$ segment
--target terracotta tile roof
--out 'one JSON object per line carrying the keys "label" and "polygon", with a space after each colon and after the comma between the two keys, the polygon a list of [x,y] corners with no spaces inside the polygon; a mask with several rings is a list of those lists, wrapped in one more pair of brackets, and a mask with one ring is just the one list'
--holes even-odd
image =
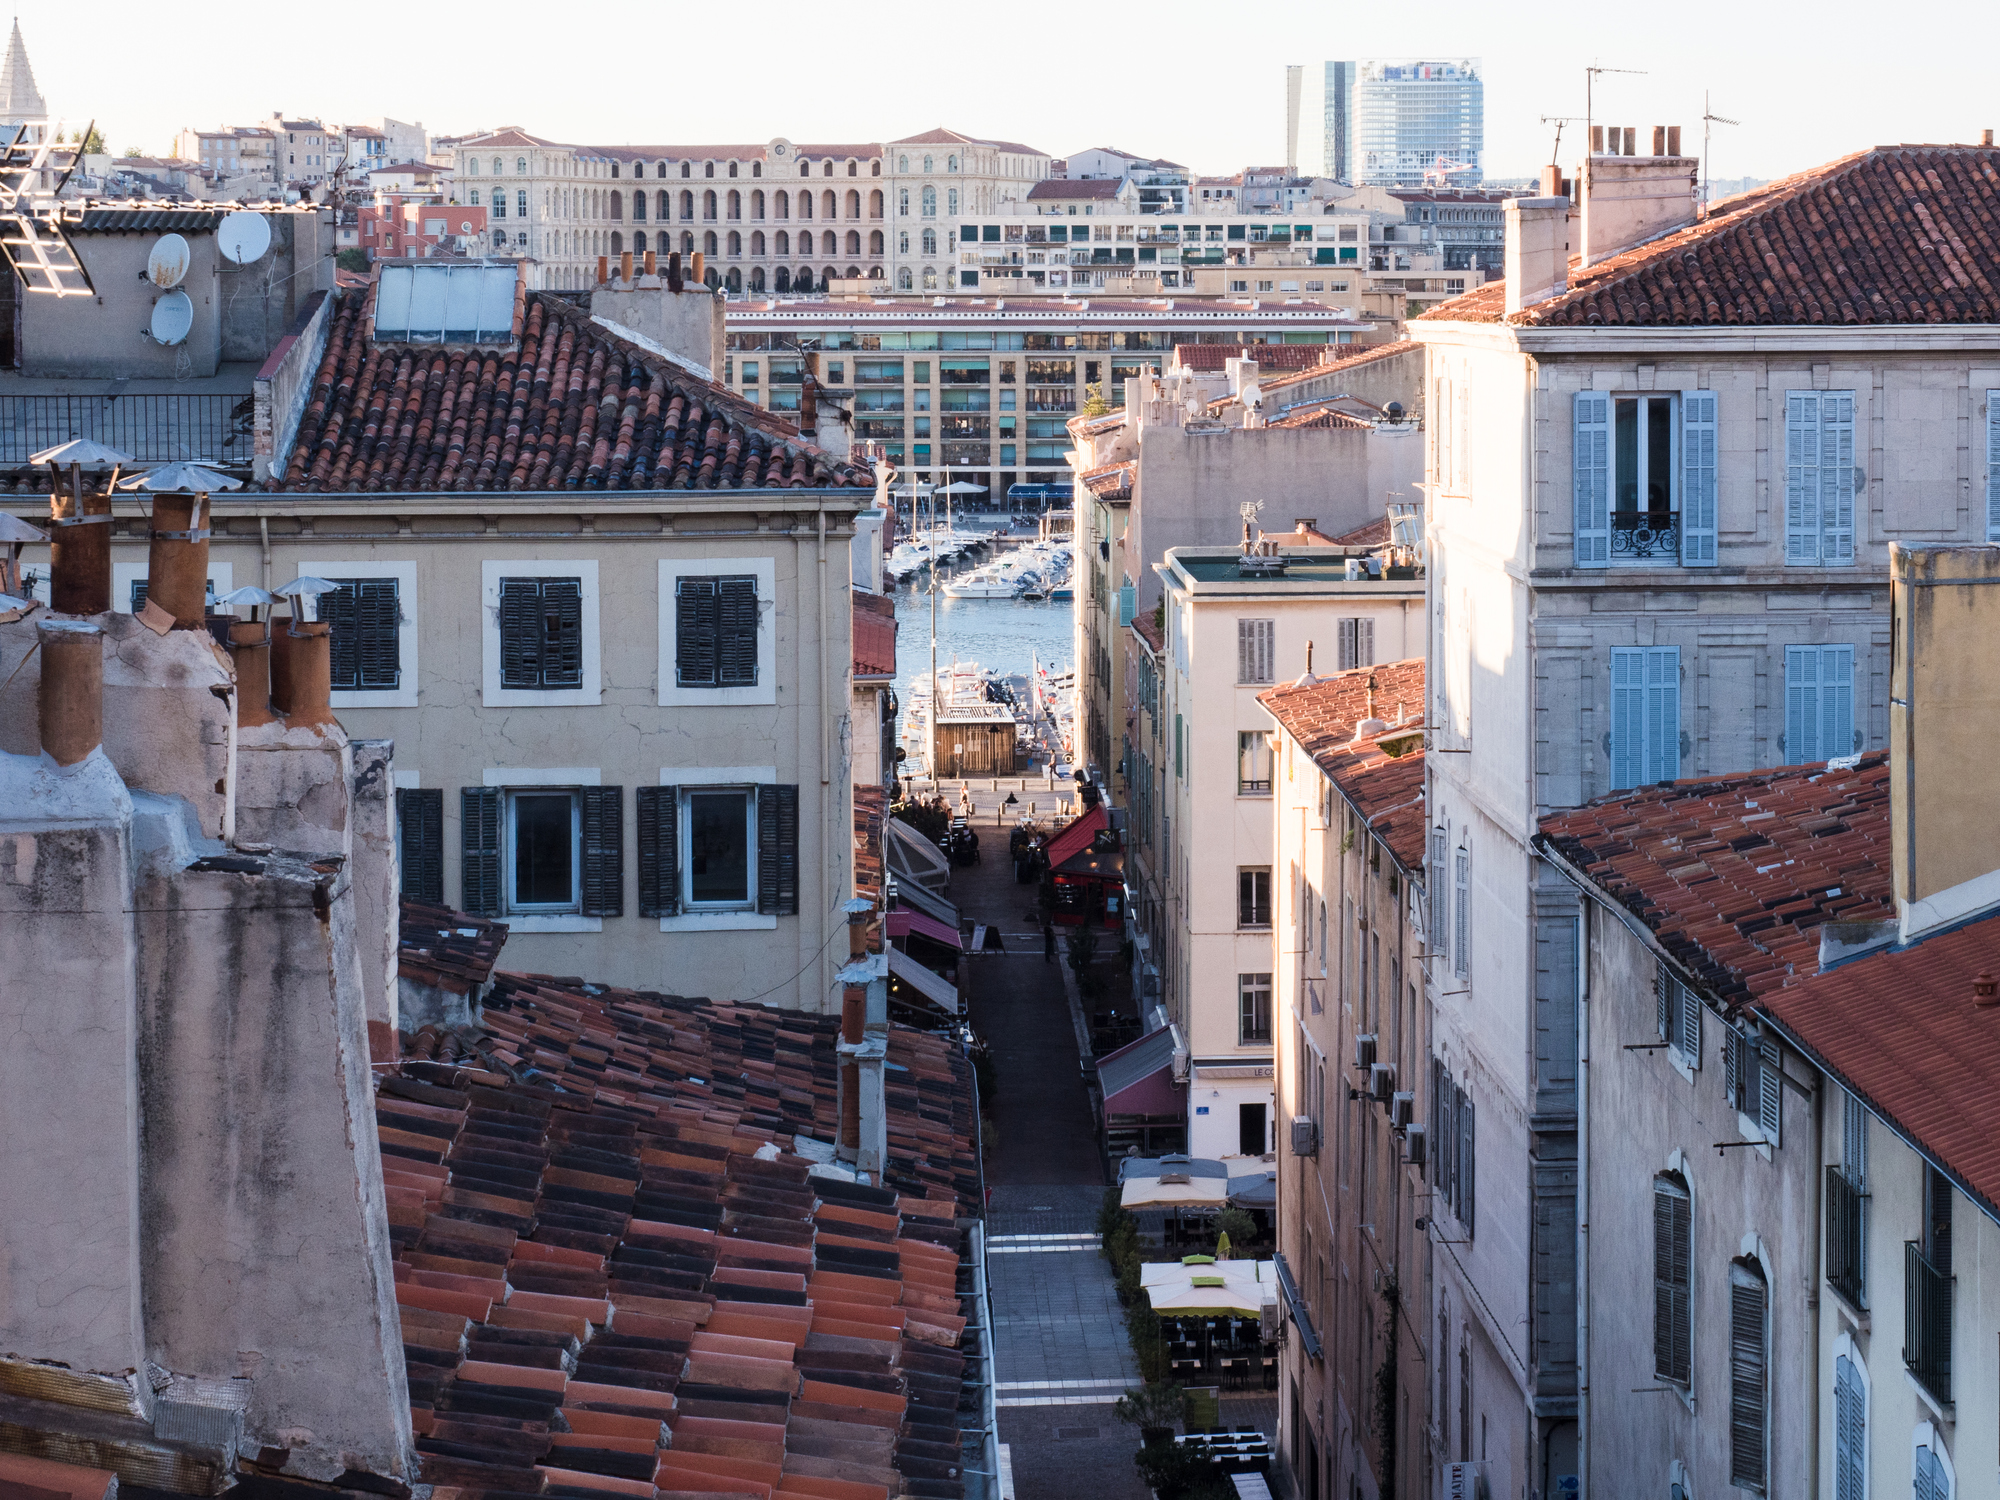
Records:
{"label": "terracotta tile roof", "polygon": [[2000,322],[2000,147],[1903,145],[1874,147],[1716,204],[1706,219],[1584,269],[1572,262],[1570,290],[1509,316],[1502,278],[1422,313],[1425,321],[1503,321],[1526,326],[1699,326],[1974,324]]}
{"label": "terracotta tile roof", "polygon": [[470,345],[428,346],[373,341],[372,285],[367,299],[343,295],[279,490],[305,492],[418,492],[873,487],[872,474],[802,441],[793,427],[714,383],[698,379],[616,336],[560,299],[530,292],[518,305],[518,343],[506,350]]}
{"label": "terracotta tile roof", "polygon": [[969,144],[988,146],[1014,154],[1046,156],[1046,152],[1022,143],[975,138],[941,127],[921,134],[899,138],[888,143],[892,145],[909,144]]}
{"label": "terracotta tile roof", "polygon": [[897,624],[893,602],[886,598],[856,589],[851,591],[853,619],[853,675],[856,679],[871,678],[894,678],[896,668]]}
{"label": "terracotta tile roof", "polygon": [[417,982],[464,994],[486,983],[510,931],[507,924],[406,897],[400,899],[398,973]]}
{"label": "terracotta tile roof", "polygon": [[505,127],[489,134],[460,138],[455,144],[460,147],[488,147],[555,146],[559,143],[532,135],[516,127]]}
{"label": "terracotta tile roof", "polygon": [[1371,431],[1373,424],[1365,419],[1335,409],[1329,404],[1321,402],[1306,404],[1270,420],[1265,425],[1269,428],[1299,429],[1304,428],[1341,428]]}
{"label": "terracotta tile roof", "polygon": [[1973,981],[1982,972],[2000,975],[2000,918],[1989,917],[1900,948],[1859,958],[1763,995],[1758,1005],[1846,1087],[1914,1137],[1997,1219],[2000,1214],[2000,1011],[1974,1005]]}
{"label": "terracotta tile roof", "polygon": [[1079,476],[1081,481],[1092,493],[1100,498],[1129,493],[1135,481],[1137,460],[1127,460],[1087,470]]}
{"label": "terracotta tile roof", "polygon": [[967,1063],[947,1039],[892,1026],[889,1039],[890,1186],[873,1188],[818,1174],[792,1149],[799,1138],[833,1139],[837,1020],[503,974],[487,1007],[479,1060],[463,1065],[407,1062],[380,1081],[377,1109],[413,1419],[425,1482],[492,1494],[587,1492],[882,1497],[907,1491],[960,1495],[958,1406],[967,1372],[958,1284],[965,1235],[956,1220],[976,1199]]}
{"label": "terracotta tile roof", "polygon": [[1326,357],[1329,346],[1306,344],[1182,344],[1173,347],[1172,364],[1188,370],[1221,372],[1228,360],[1247,357],[1257,361],[1260,379],[1264,370],[1296,370],[1316,366]]}
{"label": "terracotta tile roof", "polygon": [[1330,545],[1349,547],[1376,547],[1388,545],[1391,539],[1391,527],[1389,518],[1385,515],[1343,535],[1332,539]]}
{"label": "terracotta tile roof", "polygon": [[1811,765],[1668,783],[1607,798],[1542,820],[1539,842],[1651,928],[1660,946],[1717,997],[1730,1005],[1765,996],[1817,971],[1820,925],[1892,918],[1888,758],[1877,752],[1863,757],[1853,771]]}
{"label": "terracotta tile roof", "polygon": [[1074,418],[1067,424],[1072,432],[1084,435],[1095,435],[1113,430],[1125,424],[1125,412],[1121,410],[1094,418]]}
{"label": "terracotta tile roof", "polygon": [[1153,654],[1158,655],[1164,651],[1165,641],[1163,629],[1155,614],[1149,611],[1134,612],[1130,628],[1141,637]]}
{"label": "terracotta tile roof", "polygon": [[1123,184],[1122,179],[1050,179],[1036,183],[1029,191],[1026,201],[1073,200],[1111,200],[1117,197]]}
{"label": "terracotta tile roof", "polygon": [[1371,716],[1394,723],[1399,714],[1421,715],[1425,704],[1423,659],[1414,658],[1274,687],[1258,697],[1283,730],[1323,769],[1408,875],[1421,880],[1425,858],[1424,761],[1421,732],[1395,727],[1360,742],[1353,739],[1356,723]]}
{"label": "terracotta tile roof", "polygon": [[[1269,379],[1263,378],[1260,367],[1259,387],[1266,394],[1293,386],[1308,380],[1320,378],[1331,372],[1409,353],[1421,360],[1420,346],[1412,341],[1404,340],[1391,343],[1367,346],[1342,345],[1332,347],[1334,352],[1320,362],[1306,368],[1281,374]],[[1323,353],[1329,346],[1319,346]]]}

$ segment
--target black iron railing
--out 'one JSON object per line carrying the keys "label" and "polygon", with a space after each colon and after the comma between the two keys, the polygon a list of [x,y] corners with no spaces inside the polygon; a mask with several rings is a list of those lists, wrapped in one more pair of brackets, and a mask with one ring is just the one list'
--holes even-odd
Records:
{"label": "black iron railing", "polygon": [[1950,1402],[1951,1349],[1954,1279],[1936,1269],[1924,1255],[1920,1241],[1906,1241],[1905,1272],[1905,1338],[1903,1356],[1911,1375],[1940,1403]]}
{"label": "black iron railing", "polygon": [[79,438],[98,441],[148,463],[194,460],[216,463],[249,464],[254,453],[254,397],[248,394],[179,393],[112,396],[0,395],[0,466],[24,466],[33,454]]}
{"label": "black iron railing", "polygon": [[1826,1168],[1825,1210],[1825,1255],[1827,1280],[1850,1305],[1858,1309],[1863,1305],[1863,1195],[1840,1165]]}
{"label": "black iron railing", "polygon": [[1615,557],[1678,562],[1680,554],[1680,531],[1677,513],[1666,512],[1615,510],[1611,513],[1612,529],[1612,552]]}

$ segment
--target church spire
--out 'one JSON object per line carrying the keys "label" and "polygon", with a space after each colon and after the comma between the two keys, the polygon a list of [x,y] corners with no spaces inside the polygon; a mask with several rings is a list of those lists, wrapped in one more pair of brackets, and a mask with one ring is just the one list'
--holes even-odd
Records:
{"label": "church spire", "polygon": [[8,43],[4,63],[0,63],[0,122],[13,123],[41,122],[47,119],[46,105],[37,87],[17,16]]}

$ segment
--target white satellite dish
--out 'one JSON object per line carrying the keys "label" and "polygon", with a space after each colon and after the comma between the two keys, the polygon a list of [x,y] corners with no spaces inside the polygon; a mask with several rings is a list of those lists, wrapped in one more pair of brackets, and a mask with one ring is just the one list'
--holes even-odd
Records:
{"label": "white satellite dish", "polygon": [[191,263],[191,250],[186,238],[176,233],[169,233],[160,238],[149,253],[146,276],[155,286],[163,290],[175,287],[185,278]]}
{"label": "white satellite dish", "polygon": [[235,210],[223,217],[216,231],[219,248],[229,260],[237,264],[249,264],[261,259],[269,248],[271,240],[269,224],[262,214]]}
{"label": "white satellite dish", "polygon": [[151,337],[160,345],[173,346],[182,343],[190,333],[194,313],[192,301],[185,291],[173,290],[161,297],[154,305],[150,327]]}

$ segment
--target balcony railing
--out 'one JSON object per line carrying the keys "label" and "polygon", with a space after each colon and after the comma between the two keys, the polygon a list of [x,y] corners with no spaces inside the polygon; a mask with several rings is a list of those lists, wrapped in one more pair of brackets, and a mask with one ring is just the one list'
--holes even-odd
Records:
{"label": "balcony railing", "polygon": [[132,454],[143,463],[189,460],[249,464],[254,448],[254,401],[251,394],[134,394],[116,397],[40,395],[0,396],[0,466],[24,466],[32,454],[83,437]]}
{"label": "balcony railing", "polygon": [[1611,514],[1611,548],[1614,559],[1679,563],[1681,538],[1677,512],[1614,510]]}
{"label": "balcony railing", "polygon": [[1825,1210],[1825,1255],[1827,1280],[1852,1308],[1863,1307],[1863,1195],[1840,1165],[1826,1168]]}
{"label": "balcony railing", "polygon": [[1936,1269],[1925,1256],[1920,1241],[1905,1241],[1905,1335],[1903,1358],[1913,1378],[1941,1404],[1950,1404],[1951,1349],[1954,1279]]}

